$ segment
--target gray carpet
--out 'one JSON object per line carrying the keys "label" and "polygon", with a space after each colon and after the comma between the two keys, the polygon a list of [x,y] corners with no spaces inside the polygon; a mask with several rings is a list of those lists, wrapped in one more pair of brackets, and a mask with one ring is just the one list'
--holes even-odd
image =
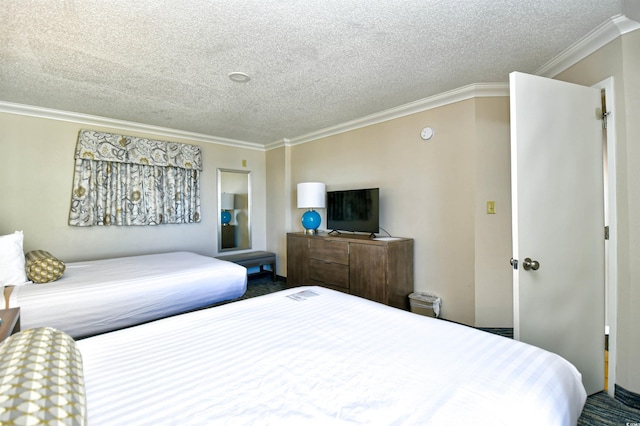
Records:
{"label": "gray carpet", "polygon": [[631,408],[611,397],[606,392],[602,392],[589,396],[581,416],[578,421],[578,425],[583,426],[608,425],[633,425],[640,424],[640,411]]}
{"label": "gray carpet", "polygon": [[246,292],[240,299],[245,299],[262,295],[286,289],[286,282],[282,281],[273,281],[270,272],[267,277],[265,274],[257,274],[249,279]]}
{"label": "gray carpet", "polygon": [[[603,426],[614,425],[619,426],[629,424],[640,424],[640,411],[629,407],[615,399],[610,397],[606,392],[601,392],[588,397],[581,416],[578,421],[578,426]],[[247,291],[241,299],[259,296],[287,288],[286,282],[280,280],[273,282],[270,274],[259,274],[254,276],[250,277],[247,287]],[[513,338],[513,330],[506,328],[485,328],[484,331],[495,333],[509,338]]]}

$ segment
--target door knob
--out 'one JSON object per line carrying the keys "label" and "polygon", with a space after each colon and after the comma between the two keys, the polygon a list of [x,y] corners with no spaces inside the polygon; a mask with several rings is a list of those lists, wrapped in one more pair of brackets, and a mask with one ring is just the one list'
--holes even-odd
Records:
{"label": "door knob", "polygon": [[522,264],[523,268],[528,271],[529,270],[538,270],[540,266],[540,264],[538,261],[530,259],[531,258],[525,258]]}

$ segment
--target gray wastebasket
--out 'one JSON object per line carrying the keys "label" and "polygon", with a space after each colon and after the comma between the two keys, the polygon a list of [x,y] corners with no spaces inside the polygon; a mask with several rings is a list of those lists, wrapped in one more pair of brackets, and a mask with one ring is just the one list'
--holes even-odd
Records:
{"label": "gray wastebasket", "polygon": [[410,301],[410,308],[411,312],[426,316],[437,318],[440,312],[441,300],[438,296],[430,293],[420,292],[414,292],[409,295]]}

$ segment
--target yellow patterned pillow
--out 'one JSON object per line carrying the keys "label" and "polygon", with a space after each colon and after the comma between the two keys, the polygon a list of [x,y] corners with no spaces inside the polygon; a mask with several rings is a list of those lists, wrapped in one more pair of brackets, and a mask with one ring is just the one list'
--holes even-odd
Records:
{"label": "yellow patterned pillow", "polygon": [[10,337],[0,344],[0,424],[17,425],[47,424],[52,425],[86,425],[86,402],[81,354],[74,340],[66,333],[50,328],[37,328],[23,331]]}
{"label": "yellow patterned pillow", "polygon": [[64,263],[50,254],[49,252],[42,250],[33,250],[25,254],[25,266],[27,278],[35,283],[46,283],[55,281],[62,277],[66,267]]}

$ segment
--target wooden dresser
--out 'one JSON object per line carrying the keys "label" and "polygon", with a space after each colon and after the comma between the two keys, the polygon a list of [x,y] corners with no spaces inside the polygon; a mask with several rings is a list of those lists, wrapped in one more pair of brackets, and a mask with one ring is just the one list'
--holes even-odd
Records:
{"label": "wooden dresser", "polygon": [[358,235],[307,235],[303,233],[288,233],[287,238],[287,286],[308,285],[317,285],[327,287],[403,309],[409,309],[408,295],[413,291],[413,240],[407,238],[385,239],[377,240]]}

